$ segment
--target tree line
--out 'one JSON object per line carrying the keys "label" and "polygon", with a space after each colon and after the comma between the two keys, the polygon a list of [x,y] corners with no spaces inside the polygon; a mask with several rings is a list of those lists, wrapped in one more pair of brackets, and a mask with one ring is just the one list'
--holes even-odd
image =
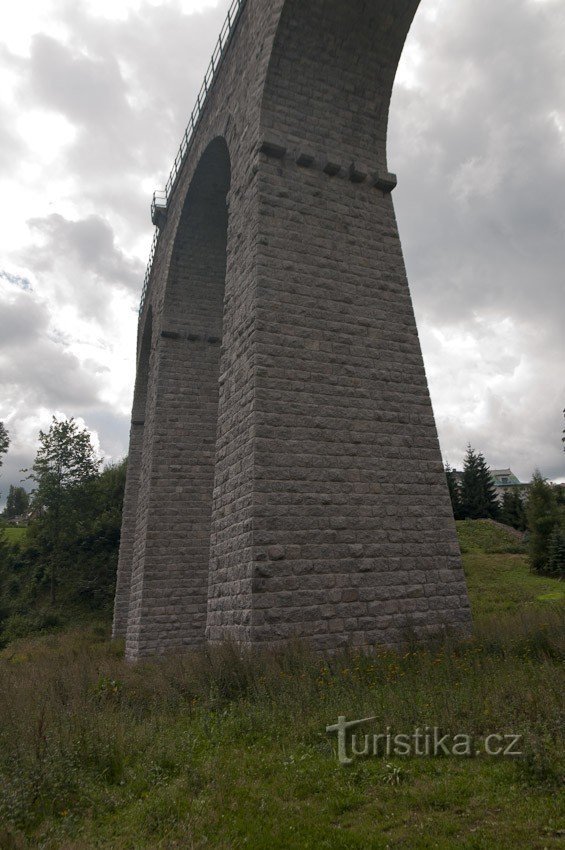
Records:
{"label": "tree line", "polygon": [[[96,456],[88,431],[81,429],[73,418],[59,420],[53,416],[50,429],[39,432],[39,445],[33,465],[24,472],[33,489],[29,495],[24,487],[11,486],[3,516],[5,520],[25,514],[28,524],[24,536],[18,545],[13,545],[0,526],[0,644],[35,628],[29,621],[43,605],[43,617],[52,622],[53,613],[45,614],[45,609],[110,611],[113,600],[119,544],[126,461],[102,468],[102,462]],[[468,446],[461,478],[447,465],[446,476],[455,519],[494,519],[527,533],[530,567],[537,572],[556,576],[565,574],[565,507],[562,490],[551,486],[537,471],[526,491],[510,487],[499,504],[490,470],[482,453]],[[0,421],[0,467],[10,444],[10,435]]]}
{"label": "tree line", "polygon": [[538,470],[534,472],[531,483],[522,487],[516,486],[509,487],[503,494],[502,501],[498,500],[493,479],[483,454],[475,451],[469,444],[465,457],[463,472],[460,477],[447,463],[445,472],[455,520],[475,519],[492,519],[524,532],[527,540],[530,566],[537,573],[559,576],[565,575],[565,498],[562,488],[557,488],[544,479]]}
{"label": "tree line", "polygon": [[[28,524],[19,545],[12,545],[6,531],[0,528],[0,641],[34,629],[29,621],[38,609],[105,611],[112,607],[120,534],[122,505],[125,483],[126,461],[102,468],[102,461],[96,457],[89,433],[72,418],[59,420],[53,416],[50,429],[39,432],[39,445],[33,465],[23,472],[33,488],[29,495],[23,487],[10,487],[4,520],[26,513]],[[0,466],[10,443],[6,428],[0,423]]]}

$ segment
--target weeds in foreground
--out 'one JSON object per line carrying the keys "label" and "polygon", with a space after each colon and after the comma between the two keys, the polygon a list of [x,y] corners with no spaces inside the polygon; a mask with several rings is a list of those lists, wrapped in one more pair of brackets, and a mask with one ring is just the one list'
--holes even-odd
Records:
{"label": "weeds in foreground", "polygon": [[[279,651],[248,653],[228,645],[130,666],[122,660],[120,647],[109,643],[101,633],[68,633],[14,646],[0,658],[0,819],[26,834],[48,819],[61,820],[96,806],[108,811],[151,797],[142,811],[147,833],[161,834],[164,821],[181,819],[190,799],[204,793],[215,780],[206,767],[223,745],[258,752],[302,751],[306,764],[313,753],[332,760],[332,745],[323,729],[341,713],[351,717],[376,716],[380,725],[407,732],[417,726],[436,726],[452,734],[463,732],[478,736],[501,730],[524,735],[525,756],[515,763],[515,781],[531,787],[556,786],[563,780],[562,699],[563,690],[564,614],[556,609],[481,623],[472,641],[397,652],[381,650],[372,655],[350,652],[322,659],[298,645]],[[396,786],[405,782],[409,773],[403,766],[387,763],[381,769],[383,783]]]}

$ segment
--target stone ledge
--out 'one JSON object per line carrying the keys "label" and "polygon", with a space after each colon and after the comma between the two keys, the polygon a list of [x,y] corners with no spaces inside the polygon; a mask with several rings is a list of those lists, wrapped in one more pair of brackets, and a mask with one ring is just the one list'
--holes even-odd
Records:
{"label": "stone ledge", "polygon": [[264,138],[261,142],[259,148],[259,152],[265,154],[266,156],[278,159],[283,159],[286,154],[286,147],[280,140],[273,138]]}
{"label": "stone ledge", "polygon": [[315,157],[311,153],[307,152],[300,152],[296,158],[296,162],[298,166],[306,168],[312,167],[315,163]]}
{"label": "stone ledge", "polygon": [[[298,150],[290,154],[298,167],[307,169],[320,168],[322,172],[332,177],[343,175],[352,183],[361,184],[369,181],[370,185],[386,194],[391,193],[397,185],[397,176],[393,173],[377,171],[370,171],[366,165],[353,161],[345,171],[336,154],[322,155],[319,159],[309,150]],[[289,152],[287,146],[282,139],[272,136],[262,140],[259,145],[259,152],[271,158],[281,160],[285,158]]]}
{"label": "stone ledge", "polygon": [[341,164],[334,160],[328,158],[324,158],[322,166],[322,171],[330,176],[337,176],[341,172],[342,168]]}
{"label": "stone ledge", "polygon": [[349,168],[349,178],[351,182],[356,183],[360,183],[364,182],[367,178],[367,171],[363,170],[360,166],[353,162],[352,162]]}
{"label": "stone ledge", "polygon": [[390,173],[384,173],[378,172],[373,175],[372,181],[374,186],[385,193],[390,193],[397,187],[397,178],[396,174]]}

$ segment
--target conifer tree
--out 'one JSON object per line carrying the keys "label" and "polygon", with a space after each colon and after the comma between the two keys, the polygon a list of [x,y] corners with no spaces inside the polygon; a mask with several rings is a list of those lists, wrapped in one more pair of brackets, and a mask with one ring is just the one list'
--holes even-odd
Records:
{"label": "conifer tree", "polygon": [[529,535],[529,559],[531,569],[536,572],[543,572],[548,569],[550,553],[550,540],[554,531],[559,526],[559,512],[555,495],[553,489],[537,470],[534,473],[529,491],[529,495],[527,507],[527,519]]}
{"label": "conifer tree", "polygon": [[549,539],[548,546],[547,572],[551,575],[557,577],[565,577],[565,532],[560,527],[556,525]]}
{"label": "conifer tree", "polygon": [[448,463],[445,466],[445,473],[455,521],[463,518],[461,501],[460,488],[455,476],[455,472]]}
{"label": "conifer tree", "polygon": [[23,487],[19,486],[10,485],[5,509],[3,515],[7,519],[11,519],[25,514],[29,506],[29,495]]}
{"label": "conifer tree", "polygon": [[483,455],[474,451],[469,444],[464,462],[464,467],[461,490],[462,513],[465,518],[475,519],[484,518],[497,518],[499,511],[499,507],[494,486],[490,472]]}
{"label": "conifer tree", "polygon": [[7,430],[4,425],[4,423],[0,421],[0,467],[2,466],[3,456],[8,450],[10,442],[10,438]]}
{"label": "conifer tree", "polygon": [[520,489],[516,487],[512,487],[504,492],[502,505],[499,517],[501,522],[523,532],[526,528],[526,511],[522,493]]}

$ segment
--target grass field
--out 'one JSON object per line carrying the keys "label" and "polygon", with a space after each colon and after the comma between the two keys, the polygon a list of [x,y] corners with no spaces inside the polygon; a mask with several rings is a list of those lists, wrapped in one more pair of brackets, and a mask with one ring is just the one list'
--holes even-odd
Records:
{"label": "grass field", "polygon": [[529,571],[525,557],[525,547],[513,530],[507,530],[487,521],[464,521],[457,524],[468,588],[472,603],[474,616],[480,620],[486,616],[494,616],[504,612],[515,613],[526,613],[533,610],[543,610],[543,603],[565,602],[565,584],[554,579],[537,575]]}
{"label": "grass field", "polygon": [[11,527],[7,526],[3,528],[6,539],[8,543],[18,543],[23,541],[27,532],[27,527]]}
{"label": "grass field", "polygon": [[[563,780],[563,658],[565,622],[559,581],[530,576],[515,537],[477,522],[458,527],[475,618],[473,641],[394,653],[381,651],[369,658],[350,653],[329,660],[311,656],[301,647],[254,657],[239,654],[231,647],[129,666],[122,661],[120,645],[108,642],[106,624],[10,644],[0,656],[0,824],[0,847],[135,850],[166,848],[280,850],[385,850],[389,848],[465,848],[469,850],[564,847],[565,825],[559,788]],[[409,733],[416,727],[440,727],[442,734],[467,733],[479,742],[488,732],[521,734],[522,757],[358,757],[347,768],[337,763],[335,738],[324,731],[342,713],[349,718],[375,716],[367,730]]]}

